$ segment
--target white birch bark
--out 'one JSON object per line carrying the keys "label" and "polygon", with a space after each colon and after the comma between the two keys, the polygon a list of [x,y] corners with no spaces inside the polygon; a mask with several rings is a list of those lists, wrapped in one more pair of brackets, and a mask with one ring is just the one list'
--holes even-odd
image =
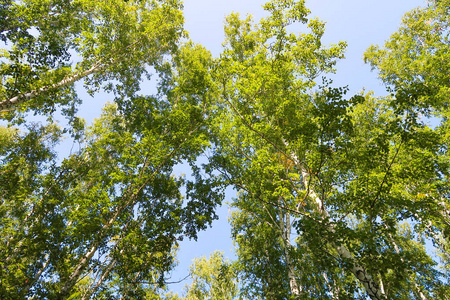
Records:
{"label": "white birch bark", "polygon": [[[279,211],[279,220],[280,226],[279,224],[280,229],[281,237],[284,243],[284,250],[287,268],[288,268],[288,272],[289,282],[291,294],[295,296],[295,298],[299,298],[301,293],[301,288],[297,283],[295,276],[295,272],[292,260],[289,252],[291,248],[290,237],[291,228],[289,212],[283,213],[281,209]],[[279,199],[279,203],[280,207],[283,206],[281,202],[282,198],[280,195]],[[286,218],[286,222],[284,221],[284,217]]]}
{"label": "white birch bark", "polygon": [[83,295],[82,300],[86,300],[91,298],[92,294],[94,294],[97,290],[102,284],[104,280],[109,274],[114,267],[116,262],[116,260],[114,259],[112,260],[111,260],[103,273],[97,282],[92,286],[91,287],[86,294]]}
{"label": "white birch bark", "polygon": [[327,285],[331,295],[332,300],[333,299],[339,299],[339,293],[338,291],[336,292],[328,278],[328,277],[324,271],[322,274],[322,275]]}
{"label": "white birch bark", "polygon": [[382,294],[386,295],[384,287],[383,281],[381,277],[382,276],[379,276],[380,280],[380,284],[379,284],[381,291]]}
{"label": "white birch bark", "polygon": [[76,282],[87,264],[92,258],[97,250],[101,242],[101,238],[99,240],[93,243],[90,248],[85,254],[79,262],[74,270],[65,283],[61,290],[60,295],[63,295],[62,299],[63,297],[64,299],[66,294],[75,286]]}
{"label": "white birch bark", "polygon": [[[358,280],[363,286],[370,298],[374,300],[378,300],[385,299],[385,296],[379,286],[365,270],[361,265],[359,265],[351,253],[344,245],[340,244],[334,244],[333,246],[338,253],[340,257],[350,262],[351,264],[351,271]],[[323,202],[319,196],[315,193],[314,189],[311,185],[310,176],[306,169],[299,161],[295,155],[292,155],[295,164],[300,167],[303,183],[308,194],[310,198],[314,201],[315,208],[322,218],[323,219],[327,218],[329,214],[326,209]],[[327,228],[330,232],[335,232],[333,225],[328,225]]]}
{"label": "white birch bark", "polygon": [[[421,300],[428,300],[416,282],[414,280],[414,287]],[[394,246],[394,249],[397,254],[400,254],[400,250],[397,244],[393,238],[391,234],[389,234],[389,237],[393,246]],[[404,262],[404,260],[401,256],[400,259],[400,261]]]}
{"label": "white birch bark", "polygon": [[29,281],[24,289],[25,293],[26,295],[35,282],[37,282],[42,274],[48,266],[50,262],[50,255],[47,254],[46,256],[46,260],[41,267],[34,277],[33,280]]}
{"label": "white birch bark", "polygon": [[66,78],[57,83],[40,88],[36,90],[31,91],[27,93],[21,94],[6,100],[0,101],[0,112],[7,111],[11,109],[11,108],[31,99],[35,98],[41,94],[51,90],[55,90],[66,86],[92,74],[100,71],[105,68],[105,65],[101,65],[101,63],[96,63],[94,66],[87,70]]}
{"label": "white birch bark", "polygon": [[285,249],[286,255],[286,259],[288,266],[288,274],[290,281],[290,285],[291,293],[297,298],[299,298],[302,292],[302,287],[298,285],[295,275],[295,271],[294,269],[292,260],[289,252],[291,248],[290,235],[291,230],[290,217],[288,212],[286,215],[286,234],[285,239],[286,245]]}

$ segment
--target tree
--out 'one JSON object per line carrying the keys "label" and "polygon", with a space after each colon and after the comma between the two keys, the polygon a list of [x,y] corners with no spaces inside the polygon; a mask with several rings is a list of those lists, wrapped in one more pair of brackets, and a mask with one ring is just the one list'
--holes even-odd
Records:
{"label": "tree", "polygon": [[[442,213],[442,206],[447,207],[448,161],[440,152],[446,141],[435,131],[409,113],[393,109],[396,99],[388,97],[378,99],[369,94],[346,98],[346,88],[334,88],[325,80],[320,87],[314,82],[318,74],[331,71],[336,59],[343,57],[344,43],[323,48],[320,39],[324,31],[324,24],[315,19],[308,20],[303,1],[270,1],[263,7],[271,14],[257,25],[253,25],[250,18],[241,21],[236,14],[227,18],[226,45],[214,71],[217,84],[221,89],[221,115],[214,128],[216,135],[214,154],[210,162],[240,193],[234,205],[239,209],[233,220],[233,235],[239,246],[238,255],[244,278],[248,279],[247,293],[273,299],[346,298],[399,299],[444,297],[440,291],[448,286],[432,257],[428,255],[418,229],[434,219],[448,225],[448,216]],[[307,24],[310,33],[295,35],[287,26],[300,21]],[[417,237],[409,226],[415,226]],[[292,237],[292,228],[298,236]],[[281,282],[271,285],[271,280]]]}
{"label": "tree", "polygon": [[[441,123],[433,130],[441,137],[440,141],[435,141],[440,162],[448,162],[449,126],[448,121],[449,111],[448,107],[449,79],[448,59],[450,51],[449,35],[450,17],[450,1],[428,1],[428,6],[415,9],[405,15],[401,26],[382,47],[375,45],[370,47],[365,54],[365,61],[371,64],[372,68],[378,71],[380,79],[384,82],[394,98],[392,103],[394,108],[401,113],[406,113],[410,116],[409,123],[419,122],[424,116],[430,118],[435,123]],[[416,230],[418,230],[431,239],[439,252],[445,269],[447,273],[450,260],[448,230],[449,206],[446,180],[440,184],[436,183],[440,191],[438,195],[431,196],[428,192],[421,197],[433,197],[437,213],[434,217],[419,217],[422,221]],[[448,294],[448,288],[441,294]]]}
{"label": "tree", "polygon": [[414,9],[405,15],[399,30],[393,34],[383,47],[373,45],[366,52],[364,58],[373,68],[379,70],[379,76],[395,96],[397,106],[401,109],[408,109],[412,108],[419,109],[421,113],[429,114],[431,112],[441,113],[448,110],[447,96],[449,91],[449,67],[448,63],[450,42],[449,37],[450,20],[449,16],[450,8],[450,1],[429,1],[428,7]]}
{"label": "tree", "polygon": [[236,280],[237,277],[234,269],[232,263],[224,258],[221,252],[216,251],[211,254],[209,258],[204,257],[194,260],[194,261],[190,268],[190,274],[192,278],[192,283],[186,287],[186,295],[183,299],[191,300],[202,299],[224,299],[222,300],[237,299],[238,287]]}
{"label": "tree", "polygon": [[[75,82],[83,81],[91,94],[99,90],[102,86],[108,91],[112,91],[122,96],[132,96],[139,88],[139,83],[143,75],[149,75],[147,67],[158,64],[164,55],[172,53],[176,50],[178,41],[183,34],[183,19],[180,2],[175,0],[97,1],[76,0],[70,1],[50,0],[2,1],[2,12],[6,12],[6,16],[0,24],[0,39],[6,43],[11,43],[10,50],[3,49],[1,54],[0,111],[9,112],[8,117],[12,118],[17,112],[31,110],[35,112],[49,113],[54,111],[57,105],[61,105],[66,114],[72,115],[79,100],[73,87]],[[79,62],[72,63],[74,59]]]}
{"label": "tree", "polygon": [[[86,148],[64,160],[60,167],[56,164],[49,148],[39,145],[39,140],[52,139],[58,132],[56,128],[40,129],[37,133],[31,132],[6,152],[2,164],[2,236],[5,242],[2,246],[2,295],[38,295],[42,297],[68,298],[76,284],[86,276],[90,278],[88,293],[82,298],[109,293],[112,288],[118,295],[138,297],[140,286],[148,284],[164,284],[164,273],[172,268],[173,260],[173,248],[183,236],[196,239],[196,232],[216,217],[213,209],[221,197],[213,192],[203,192],[206,184],[198,176],[195,184],[171,175],[173,165],[181,159],[192,159],[194,148],[201,149],[202,140],[194,137],[195,129],[184,133],[179,138],[166,136],[163,126],[148,130],[139,136],[134,132],[127,131],[123,119],[113,106],[106,107],[105,115],[87,130]],[[180,190],[186,184],[190,201],[183,202]],[[167,122],[173,122],[175,116],[164,114]],[[18,151],[20,147],[29,147],[29,151]],[[175,118],[177,126],[181,125],[180,118]],[[173,140],[172,147],[167,139]],[[162,117],[153,112],[156,118]]]}
{"label": "tree", "polygon": [[[222,201],[222,191],[212,178],[206,179],[201,176],[201,168],[194,165],[198,156],[209,144],[206,130],[211,100],[207,70],[211,60],[204,48],[188,44],[164,59],[160,56],[168,51],[162,41],[151,40],[152,49],[136,47],[132,50],[145,61],[135,61],[134,53],[127,56],[129,65],[107,65],[120,73],[99,73],[97,78],[113,78],[118,74],[126,82],[113,86],[120,96],[114,104],[106,105],[103,115],[87,128],[82,119],[73,115],[71,133],[80,150],[65,158],[58,158],[54,147],[62,138],[65,131],[54,124],[28,124],[19,130],[2,127],[1,138],[7,141],[1,145],[0,227],[2,242],[0,246],[1,298],[33,297],[57,299],[126,298],[142,299],[152,287],[165,286],[165,275],[173,266],[175,250],[179,241],[186,237],[196,239],[198,231],[206,228],[217,217],[213,208]],[[134,94],[139,78],[138,73],[128,74],[119,72],[134,72],[133,64],[143,73],[146,59],[158,62],[157,71],[161,78],[158,94],[153,96],[138,96]],[[154,10],[143,10],[136,20],[146,20],[157,25],[161,18],[171,18],[165,12],[174,1],[160,4],[150,1]],[[173,176],[173,167],[183,161],[193,166],[193,180]],[[35,95],[41,97],[43,110],[53,106],[53,100],[42,89]],[[119,15],[120,6],[107,7],[105,2],[101,8]],[[51,86],[58,95],[65,93],[57,81]],[[161,37],[172,43],[173,36],[161,30]],[[101,29],[116,30],[110,25],[103,27],[92,27],[101,34]],[[138,33],[147,37],[145,23]],[[143,0],[134,4],[150,5]],[[196,90],[195,98],[188,92]],[[178,25],[170,22],[161,26]],[[181,189],[187,190],[184,197]]]}
{"label": "tree", "polygon": [[[1,149],[0,228],[2,239],[0,250],[0,298],[31,297],[63,299],[72,298],[88,299],[92,297],[121,298],[143,298],[150,287],[165,286],[164,274],[173,267],[174,248],[183,237],[193,238],[215,218],[214,208],[221,200],[221,194],[212,179],[205,180],[193,162],[208,144],[205,128],[208,123],[208,107],[210,103],[206,70],[210,59],[204,49],[190,44],[179,50],[179,40],[184,34],[180,1],[58,1],[31,1],[2,1],[0,39],[11,46],[1,51],[0,109],[3,117],[11,121],[7,127],[1,127]],[[102,116],[91,127],[86,127],[82,118],[76,116],[76,106],[80,101],[73,84],[81,80],[92,95],[100,89],[115,92],[115,104],[107,105]],[[140,96],[136,94],[144,75],[149,76],[150,65],[161,78],[158,95]],[[79,150],[67,157],[58,157],[55,148],[68,130]],[[193,166],[193,181],[172,176],[173,166],[183,161]],[[60,128],[51,121],[58,105],[70,121],[69,128]],[[26,111],[49,116],[49,124],[29,123],[25,116]],[[188,90],[196,90],[195,99]],[[18,128],[11,127],[18,123],[25,124]],[[182,196],[181,189],[186,189],[186,197]]]}
{"label": "tree", "polygon": [[[402,29],[383,48],[373,48],[365,55],[389,85],[393,95],[376,98],[370,93],[348,97],[346,88],[335,87],[325,78],[317,84],[319,75],[333,72],[336,60],[344,56],[345,43],[323,47],[324,22],[309,17],[304,1],[272,0],[263,6],[269,15],[257,24],[234,13],[227,18],[225,47],[221,56],[214,60],[206,49],[188,42],[181,46],[182,28],[181,2],[175,0],[113,1],[6,0],[1,2],[0,39],[13,45],[1,54],[0,110],[9,123],[0,129],[0,298],[91,299],[178,299],[174,294],[159,295],[166,284],[165,275],[173,266],[178,242],[185,237],[194,238],[216,218],[214,209],[222,200],[224,186],[231,185],[238,191],[232,223],[238,258],[235,269],[217,253],[193,266],[194,280],[187,297],[236,298],[236,275],[241,297],[271,299],[445,299],[450,289],[448,281],[449,174],[447,93],[448,1],[431,1],[429,8],[417,9],[406,17]],[[75,113],[79,100],[73,83],[83,80],[91,94],[100,89],[114,92],[114,102],[105,106],[103,114],[90,127]],[[156,95],[137,94],[142,76],[149,75],[150,65],[159,77]],[[67,157],[58,157],[56,146],[69,132],[77,149]],[[184,162],[192,168],[192,180],[172,175],[174,165]],[[58,106],[71,122],[67,128],[60,128],[51,120]],[[429,127],[419,116],[433,113],[443,119],[438,128]],[[428,252],[426,239],[433,241],[444,259],[441,270],[438,260]],[[43,124],[28,122],[25,112],[48,115],[48,122]],[[209,162],[200,166],[197,159],[201,154],[210,153]],[[294,34],[295,25],[305,28],[306,33]],[[80,62],[70,63],[72,52]]]}

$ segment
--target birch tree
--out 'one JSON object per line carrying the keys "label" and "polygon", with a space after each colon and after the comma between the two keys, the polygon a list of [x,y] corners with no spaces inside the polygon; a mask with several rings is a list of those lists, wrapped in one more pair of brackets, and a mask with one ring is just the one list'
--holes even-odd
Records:
{"label": "birch tree", "polygon": [[134,1],[94,1],[76,0],[70,1],[48,0],[29,0],[25,1],[7,1],[2,10],[6,15],[1,24],[0,39],[10,47],[1,50],[0,111],[11,118],[17,113],[31,109],[35,112],[50,113],[60,105],[66,114],[73,115],[76,105],[80,101],[74,88],[76,82],[83,83],[91,94],[103,88],[121,95],[130,96],[139,89],[139,82],[148,75],[148,66],[155,66],[165,54],[169,54],[177,48],[177,42],[183,34],[183,17],[181,11],[182,6],[179,1],[138,0]]}
{"label": "birch tree", "polygon": [[[206,180],[194,164],[198,156],[209,145],[206,130],[212,93],[208,87],[210,81],[206,72],[210,59],[207,52],[199,46],[186,45],[172,61],[168,61],[165,68],[161,68],[161,94],[135,98],[122,104],[121,110],[116,103],[107,105],[102,116],[91,126],[78,125],[76,143],[80,143],[79,149],[59,163],[53,145],[59,142],[64,130],[53,124],[29,126],[29,130],[2,129],[2,139],[9,141],[1,146],[1,179],[0,198],[2,202],[0,218],[2,243],[0,248],[1,264],[1,297],[7,299],[13,297],[31,297],[65,299],[118,298],[143,299],[150,288],[165,286],[165,275],[174,267],[174,257],[178,242],[184,238],[196,239],[198,231],[206,228],[216,217],[214,209],[221,201],[223,194],[212,178]],[[182,161],[193,166],[193,180],[173,176],[173,167]],[[196,91],[196,98],[188,93],[192,89]]]}
{"label": "birch tree", "polygon": [[[448,62],[450,50],[449,35],[450,17],[450,1],[427,1],[427,5],[410,11],[403,17],[400,29],[391,35],[384,45],[373,45],[366,52],[364,58],[378,73],[380,78],[394,97],[393,106],[399,112],[410,116],[409,123],[413,123],[426,117],[435,125],[435,131],[442,139],[437,144],[440,161],[448,161],[449,126],[448,121],[449,66]],[[417,214],[416,217],[422,222],[414,229],[421,232],[432,240],[438,251],[448,278],[448,268],[450,259],[448,231],[449,205],[447,189],[447,180],[440,179],[434,182],[439,192],[434,194],[427,192],[422,194],[422,198],[429,198],[435,209],[433,214]],[[449,294],[448,287],[441,294]],[[429,192],[436,189],[430,187]]]}
{"label": "birch tree", "polygon": [[[0,248],[0,299],[34,297],[57,299],[126,298],[142,299],[149,290],[165,286],[165,274],[174,266],[174,257],[178,242],[184,238],[196,239],[198,231],[206,228],[216,216],[213,209],[221,200],[221,194],[212,179],[204,179],[194,162],[208,144],[206,130],[213,93],[207,71],[212,58],[203,48],[189,44],[180,49],[179,39],[184,35],[180,1],[37,1],[2,1],[1,39],[7,46],[1,53],[0,109],[2,118],[9,120],[8,127],[1,127],[0,173],[2,184],[0,191],[0,229],[2,242]],[[103,114],[89,127],[76,112],[77,105],[81,100],[75,87],[76,82],[83,83],[91,95],[100,90],[114,93],[115,102],[106,106]],[[151,70],[161,78],[156,95],[137,95],[141,81]],[[74,144],[69,157],[58,156],[55,146],[65,138],[67,131],[71,131]],[[193,166],[193,180],[172,176],[173,167],[182,161]],[[58,107],[71,120],[68,127],[60,128],[50,120]],[[50,116],[49,124],[27,122],[26,112]],[[19,122],[21,127],[13,128]]]}
{"label": "birch tree", "polygon": [[[447,185],[448,161],[440,152],[446,141],[438,133],[410,113],[394,109],[395,97],[374,98],[370,93],[346,97],[347,89],[334,87],[325,79],[316,83],[317,76],[332,71],[336,60],[343,57],[344,43],[323,47],[321,41],[325,24],[316,19],[308,19],[308,12],[303,1],[269,1],[264,7],[270,15],[255,25],[250,18],[240,19],[238,15],[229,16],[225,27],[226,37],[225,49],[214,71],[217,84],[221,89],[222,114],[215,127],[217,138],[211,162],[240,193],[234,204],[239,210],[233,219],[233,234],[238,246],[239,261],[249,282],[247,291],[270,299],[311,298],[399,299],[445,297],[443,291],[447,284],[435,261],[427,252],[421,234],[415,235],[409,226],[419,227],[436,218],[445,223],[449,218],[442,214],[441,202],[447,203],[444,191]],[[309,31],[305,33],[296,33],[293,25],[301,22]],[[270,280],[278,280],[280,289],[270,288]]]}
{"label": "birch tree", "polygon": [[232,262],[231,262],[223,257],[223,253],[216,251],[211,254],[209,258],[203,257],[195,259],[190,268],[190,275],[193,280],[191,284],[185,287],[186,294],[183,299],[188,300],[211,299],[225,300],[237,299],[238,293],[238,286],[236,281],[237,277]]}

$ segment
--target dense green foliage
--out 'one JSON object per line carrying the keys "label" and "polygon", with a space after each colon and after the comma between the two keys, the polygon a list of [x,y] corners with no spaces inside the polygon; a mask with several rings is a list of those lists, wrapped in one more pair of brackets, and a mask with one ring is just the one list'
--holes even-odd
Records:
{"label": "dense green foliage", "polygon": [[[250,297],[287,298],[291,295],[304,299],[356,297],[361,288],[373,299],[439,295],[444,283],[438,280],[440,274],[431,258],[426,255],[422,233],[429,222],[444,225],[448,222],[446,193],[447,187],[448,161],[442,150],[445,144],[438,133],[429,128],[409,112],[395,109],[398,98],[375,99],[370,95],[357,95],[346,99],[345,90],[329,87],[327,82],[317,87],[314,81],[318,74],[331,70],[334,60],[342,55],[342,48],[334,45],[328,49],[319,47],[324,26],[314,19],[307,22],[312,33],[297,36],[289,33],[287,26],[298,21],[306,22],[306,11],[301,2],[282,1],[265,5],[272,15],[253,29],[249,20],[240,21],[234,16],[229,17],[226,30],[228,43],[220,62],[222,67],[218,80],[223,83],[222,97],[226,127],[221,122],[217,129],[216,156],[212,162],[241,193],[234,205],[240,209],[233,218],[233,234],[239,247],[237,251],[245,282],[250,283],[244,290]],[[415,224],[417,236],[408,228],[408,224]]]}
{"label": "dense green foliage", "polygon": [[[100,1],[78,0],[70,1],[48,0],[28,0],[26,1],[6,1],[2,7],[7,16],[1,23],[1,40],[11,45],[11,49],[0,54],[6,61],[1,66],[2,79],[0,109],[3,111],[23,103],[16,112],[31,109],[36,112],[50,113],[55,110],[55,105],[61,105],[66,114],[72,115],[79,100],[72,83],[81,80],[92,94],[102,88],[130,98],[139,88],[139,82],[143,75],[148,74],[147,67],[158,64],[164,55],[176,50],[179,38],[183,35],[183,19],[180,2],[175,0],[161,1],[151,0],[127,2],[123,1]],[[73,54],[78,62],[73,64]]]}
{"label": "dense green foliage", "polygon": [[[232,264],[219,253],[195,261],[191,269],[192,283],[186,287],[185,299],[448,299],[450,274],[449,127],[449,1],[434,1],[405,15],[401,28],[381,47],[372,45],[364,57],[378,72],[392,95],[383,98],[367,93],[347,96],[347,88],[336,87],[325,78],[344,55],[346,43],[323,46],[324,22],[310,18],[304,1],[272,0],[263,6],[269,15],[258,22],[231,13],[225,24],[226,39],[222,54],[216,59],[205,48],[180,39],[184,36],[182,6],[178,0],[92,1],[29,0],[23,1],[0,0],[0,39],[10,46],[0,53],[0,110],[5,121],[0,129],[0,299],[181,299],[167,291],[166,276],[173,268],[180,239],[194,238],[216,218],[215,207],[221,203],[227,185],[238,191],[231,220],[237,258]],[[110,92],[111,100],[104,108],[102,114],[89,126],[76,111],[81,98],[74,84],[81,81],[92,96],[98,91]],[[154,95],[138,94],[145,77],[158,76],[157,91]],[[174,167],[182,163],[193,172],[189,177],[174,176]],[[65,138],[74,144],[65,158],[58,152]],[[29,122],[30,114],[47,116],[45,123]],[[68,125],[62,129],[54,120],[68,118]],[[424,117],[433,117],[438,126],[429,126]],[[198,158],[206,153],[208,160],[200,166]],[[296,33],[295,28],[304,28],[305,33]]]}
{"label": "dense green foliage", "polygon": [[[215,218],[214,207],[221,202],[222,196],[213,181],[201,178],[199,168],[193,168],[193,180],[173,176],[173,167],[183,161],[192,165],[209,144],[206,134],[209,104],[207,76],[202,70],[210,55],[200,47],[189,45],[179,48],[178,39],[182,32],[182,17],[178,1],[95,2],[89,1],[26,1],[7,3],[8,17],[18,22],[15,28],[2,28],[2,38],[12,43],[11,49],[3,51],[6,59],[1,65],[3,82],[1,88],[3,108],[19,107],[5,115],[12,123],[26,123],[19,128],[1,127],[1,196],[0,293],[2,299],[33,297],[55,299],[121,298],[143,298],[150,287],[163,286],[165,273],[173,268],[175,247],[184,237],[193,238]],[[106,106],[102,115],[90,126],[85,126],[84,121],[75,115],[78,99],[73,82],[84,79],[89,89],[95,90],[101,87],[115,92],[115,103]],[[43,124],[27,123],[25,111],[50,115],[59,104],[63,113],[69,117],[71,127],[62,129],[53,123]],[[149,65],[153,66],[161,78],[158,95],[137,96],[140,80]],[[71,133],[74,151],[66,158],[58,157],[55,148],[67,132]],[[75,51],[82,61],[71,66],[69,62],[70,51]],[[66,30],[56,31],[47,22],[60,24]],[[188,94],[193,88],[197,94],[204,92],[201,99]],[[10,102],[16,95],[24,101]],[[89,78],[86,72],[96,67]],[[31,90],[33,96],[25,97]]]}
{"label": "dense green foliage", "polygon": [[208,258],[203,257],[194,261],[190,272],[193,280],[191,285],[187,287],[186,300],[215,299],[220,300],[237,299],[238,290],[236,280],[236,275],[231,263],[223,258],[223,254],[216,251]]}

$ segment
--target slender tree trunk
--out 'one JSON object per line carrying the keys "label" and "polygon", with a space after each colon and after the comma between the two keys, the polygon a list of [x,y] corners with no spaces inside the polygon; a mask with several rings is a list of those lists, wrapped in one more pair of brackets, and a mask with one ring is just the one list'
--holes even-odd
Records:
{"label": "slender tree trunk", "polygon": [[333,287],[331,283],[328,278],[327,274],[324,271],[322,274],[330,292],[332,300],[333,299],[339,299],[339,291]]}
{"label": "slender tree trunk", "polygon": [[[416,281],[413,282],[415,290],[417,294],[420,298],[422,300],[428,300],[416,282]],[[391,234],[389,234],[389,238],[391,239],[391,242],[394,247],[395,252],[398,254],[400,254],[400,249],[397,244],[393,238]],[[403,257],[400,257],[400,259],[403,263],[404,261]]]}
{"label": "slender tree trunk", "polygon": [[[299,289],[295,275],[295,271],[294,269],[292,260],[289,252],[291,248],[290,237],[291,227],[290,220],[290,216],[288,212],[284,213],[279,208],[279,218],[281,235],[284,245],[284,250],[287,268],[288,268],[288,274],[290,289],[291,293],[296,299],[300,297],[301,291],[301,286]],[[279,204],[281,208],[284,205],[280,202],[282,201],[282,197],[280,195],[279,200]],[[285,223],[284,218],[287,218]]]}
{"label": "slender tree trunk", "polygon": [[289,218],[289,213],[287,213],[286,218],[286,236],[285,240],[286,244],[285,250],[286,254],[286,259],[288,267],[288,275],[290,280],[290,284],[291,292],[297,298],[299,298],[302,292],[302,287],[298,285],[297,280],[295,274],[295,268],[294,270],[292,259],[289,252],[291,249],[290,236],[291,226]]}
{"label": "slender tree trunk", "polygon": [[[333,246],[338,253],[340,257],[346,260],[351,262],[351,266],[350,270],[358,280],[363,286],[370,298],[374,300],[381,300],[386,298],[379,286],[365,270],[361,265],[359,265],[351,253],[344,245],[340,244],[334,244]],[[320,197],[316,194],[311,184],[310,180],[310,176],[304,167],[298,160],[294,154],[295,164],[300,167],[304,185],[306,190],[310,197],[314,202],[315,208],[322,218],[322,219],[326,219],[329,215],[325,207],[323,202]],[[327,228],[330,232],[335,232],[333,225],[328,225]]]}
{"label": "slender tree trunk", "polygon": [[100,63],[96,63],[94,66],[87,70],[66,78],[57,83],[40,88],[36,90],[31,91],[27,93],[21,94],[6,100],[0,101],[0,112],[7,111],[11,109],[11,108],[36,97],[48,91],[58,89],[64,87],[77,81],[92,74],[100,71],[106,67]]}
{"label": "slender tree trunk", "polygon": [[380,282],[379,287],[380,285],[381,292],[382,294],[387,296],[385,290],[382,278],[380,274],[379,273]]}
{"label": "slender tree trunk", "polygon": [[116,260],[114,259],[110,261],[105,270],[99,279],[95,284],[94,286],[91,286],[87,293],[83,295],[82,300],[85,300],[90,299],[90,298],[97,290],[101,285],[105,279],[109,274],[114,267],[116,262]]}
{"label": "slender tree trunk", "polygon": [[446,259],[450,260],[450,254],[445,244],[445,241],[442,241],[443,237],[438,235],[435,231],[432,226],[432,222],[430,221],[424,220],[421,218],[416,214],[416,219],[421,220],[422,224],[425,224],[425,228],[427,229],[429,236],[431,236],[436,244],[438,245],[440,249],[442,254],[446,257]]}
{"label": "slender tree trunk", "polygon": [[100,237],[99,239],[92,244],[90,248],[85,254],[82,258],[77,265],[75,269],[69,277],[65,282],[61,290],[59,298],[61,299],[65,299],[70,291],[75,285],[79,277],[84,269],[88,263],[92,258],[97,250],[102,240]]}
{"label": "slender tree trunk", "polygon": [[42,266],[36,274],[33,279],[28,282],[24,289],[24,295],[28,294],[28,293],[30,289],[34,284],[36,282],[37,282],[42,274],[48,266],[50,262],[50,255],[47,255],[46,260],[43,264]]}

